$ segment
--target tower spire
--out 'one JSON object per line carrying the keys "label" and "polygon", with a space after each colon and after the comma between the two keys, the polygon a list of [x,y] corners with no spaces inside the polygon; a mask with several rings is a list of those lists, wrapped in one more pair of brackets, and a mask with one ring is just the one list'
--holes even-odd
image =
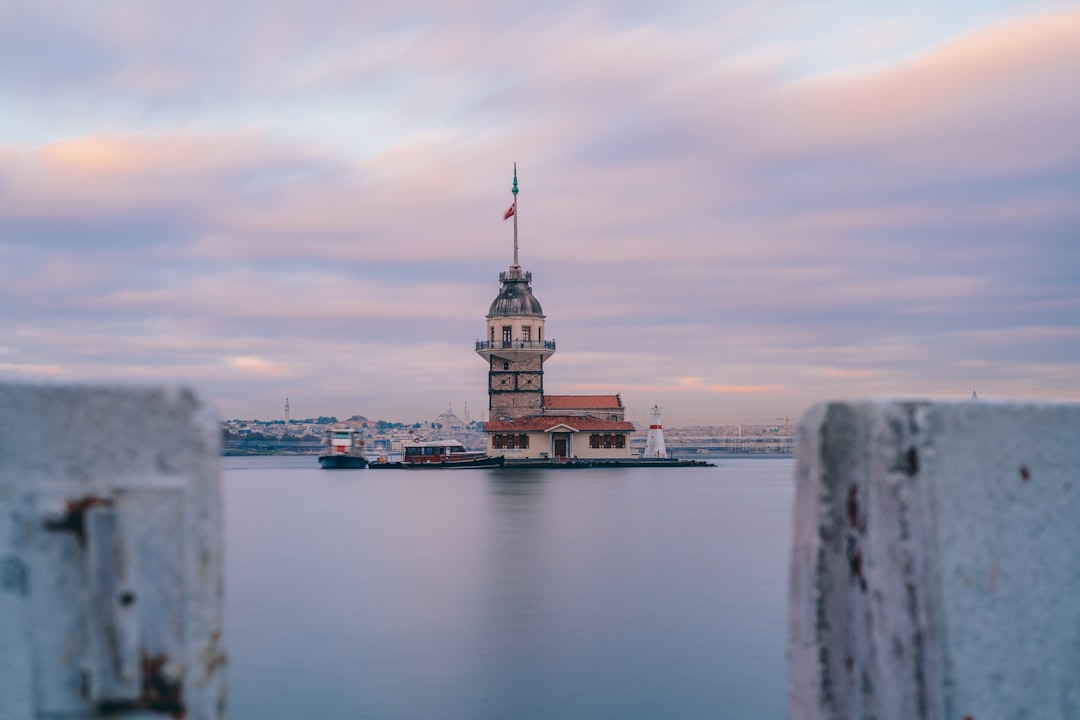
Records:
{"label": "tower spire", "polygon": [[513,188],[512,186],[513,200],[514,241],[513,267],[519,267],[518,236],[518,216],[517,209],[518,183],[516,169],[516,161],[514,167]]}

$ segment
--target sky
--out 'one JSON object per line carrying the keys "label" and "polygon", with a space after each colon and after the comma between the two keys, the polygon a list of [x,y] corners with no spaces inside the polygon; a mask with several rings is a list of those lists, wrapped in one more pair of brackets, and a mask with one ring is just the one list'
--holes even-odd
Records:
{"label": "sky", "polygon": [[545,391],[557,394],[621,393],[629,418],[641,423],[658,403],[666,426],[796,420],[814,401],[873,396],[1080,402],[1080,4],[997,0],[934,2],[647,0],[510,3],[487,0],[284,0],[81,2],[0,0],[0,382],[189,385],[226,419],[282,419],[287,396],[293,419],[326,415],[415,422],[446,411],[486,419],[486,363],[473,351],[513,250],[513,222],[502,220],[518,163],[520,256],[559,350],[545,365]]}

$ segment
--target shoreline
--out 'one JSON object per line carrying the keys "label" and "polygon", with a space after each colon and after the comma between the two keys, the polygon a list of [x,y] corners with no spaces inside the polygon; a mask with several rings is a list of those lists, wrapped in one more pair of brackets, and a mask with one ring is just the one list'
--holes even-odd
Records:
{"label": "shoreline", "polygon": [[[549,460],[507,460],[505,467],[549,467],[622,466],[670,466],[680,462],[682,466],[709,465],[707,461],[717,459],[783,459],[787,458],[794,459],[794,453],[737,453],[702,454],[691,457],[672,457],[664,459],[658,459],[634,457],[615,460],[569,460],[565,462],[556,462]],[[309,450],[299,451],[272,449],[244,449],[228,448],[221,451],[218,456],[226,457],[285,456],[290,457],[303,456],[318,457],[322,450]]]}

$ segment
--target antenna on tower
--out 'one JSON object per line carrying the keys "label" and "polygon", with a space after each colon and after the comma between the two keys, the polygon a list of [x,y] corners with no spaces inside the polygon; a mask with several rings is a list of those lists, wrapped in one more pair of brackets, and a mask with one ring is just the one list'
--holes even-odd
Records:
{"label": "antenna on tower", "polygon": [[516,169],[516,161],[514,164],[514,173],[512,190],[513,196],[513,202],[514,240],[513,264],[514,268],[519,266],[518,237],[518,216],[517,209],[518,183]]}
{"label": "antenna on tower", "polygon": [[290,420],[290,410],[289,399],[286,395],[284,410],[285,423],[288,424]]}

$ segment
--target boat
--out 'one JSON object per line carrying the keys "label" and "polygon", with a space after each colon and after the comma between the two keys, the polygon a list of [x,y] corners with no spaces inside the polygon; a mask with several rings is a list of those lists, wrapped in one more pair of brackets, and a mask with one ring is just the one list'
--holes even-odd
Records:
{"label": "boat", "polygon": [[372,463],[371,468],[410,468],[433,469],[471,468],[487,468],[504,466],[505,456],[488,456],[482,451],[468,451],[460,441],[451,439],[434,441],[416,441],[402,445],[402,460],[398,463]]}
{"label": "boat", "polygon": [[326,430],[324,441],[326,452],[318,457],[321,469],[362,469],[368,466],[369,462],[364,454],[364,443],[360,431],[347,426],[335,426]]}

